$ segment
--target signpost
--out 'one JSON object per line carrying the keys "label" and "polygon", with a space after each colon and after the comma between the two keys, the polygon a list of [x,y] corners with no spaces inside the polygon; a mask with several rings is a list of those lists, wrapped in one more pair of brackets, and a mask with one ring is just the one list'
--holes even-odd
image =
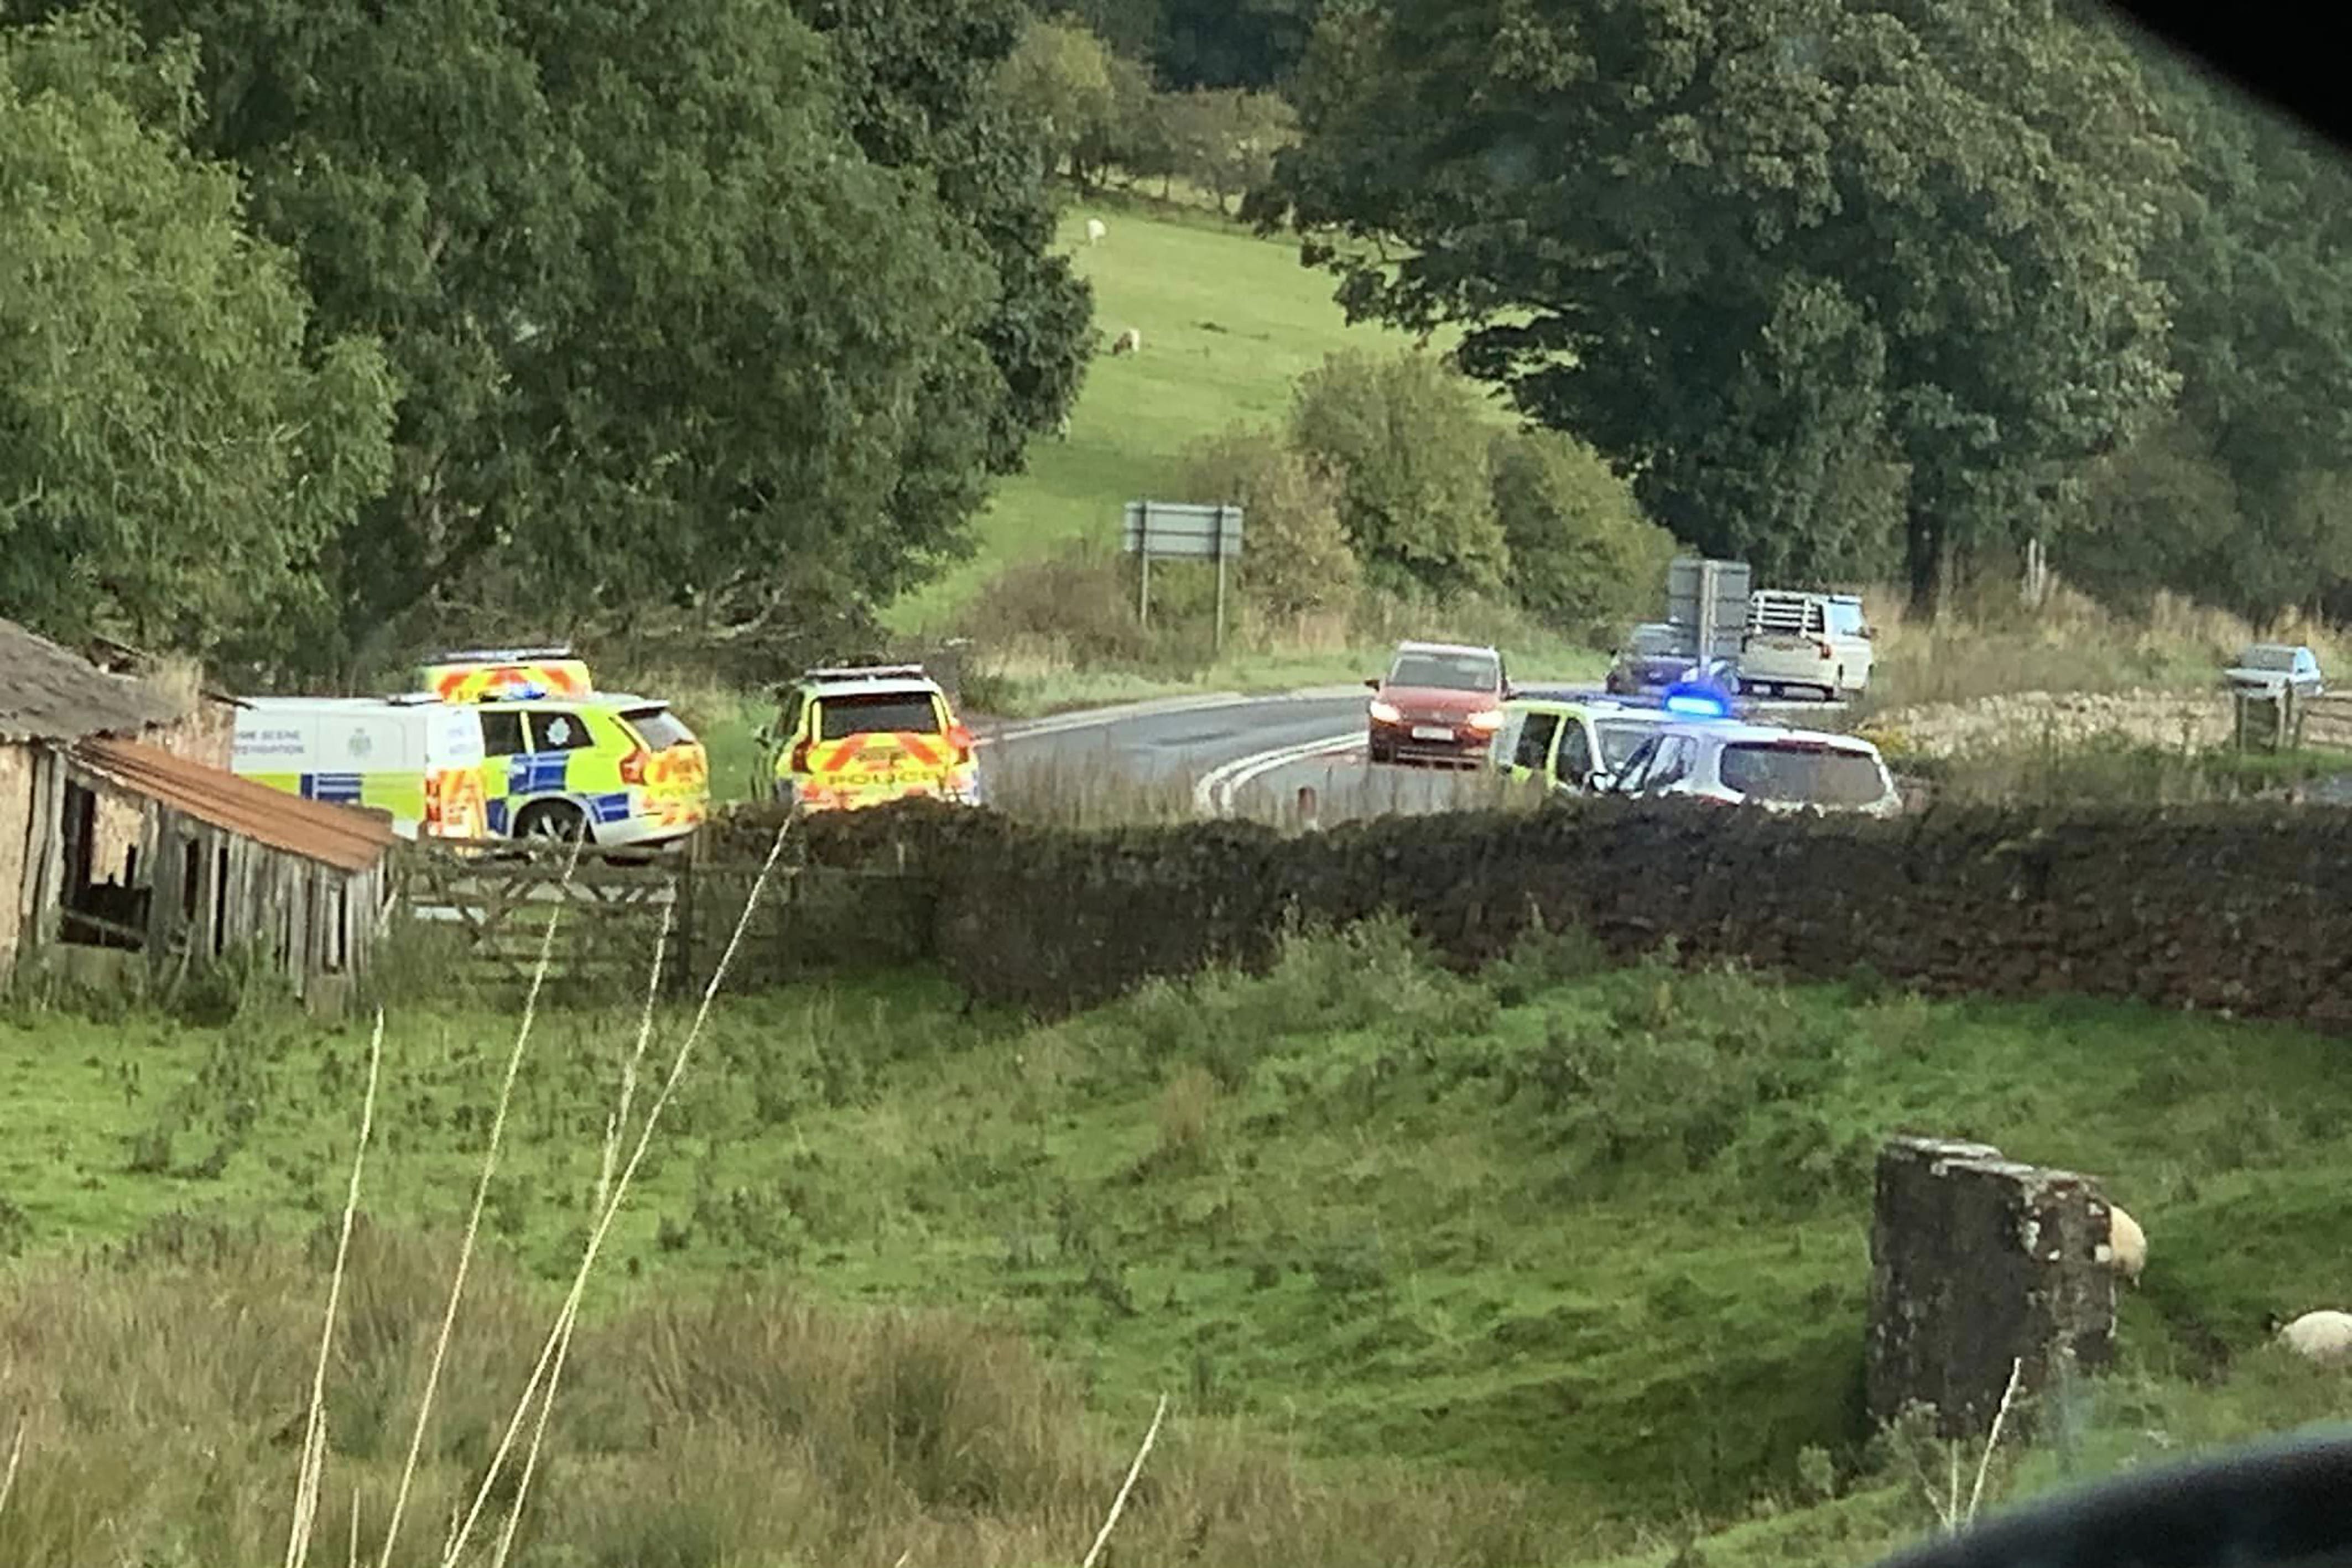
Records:
{"label": "signpost", "polygon": [[1123,550],[1139,557],[1139,616],[1148,625],[1150,565],[1153,560],[1215,560],[1217,570],[1215,639],[1221,652],[1225,621],[1228,560],[1239,559],[1242,549],[1244,509],[1236,505],[1175,504],[1153,501],[1131,501],[1126,506]]}
{"label": "signpost", "polygon": [[1746,625],[1752,572],[1746,562],[1680,558],[1671,563],[1668,573],[1667,620],[1692,640],[1694,655],[1704,664],[1720,659],[1737,659]]}

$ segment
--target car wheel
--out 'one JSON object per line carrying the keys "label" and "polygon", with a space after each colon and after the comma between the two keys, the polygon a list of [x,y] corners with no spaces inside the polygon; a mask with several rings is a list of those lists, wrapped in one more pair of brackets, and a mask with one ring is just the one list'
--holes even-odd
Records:
{"label": "car wheel", "polygon": [[1370,761],[1376,765],[1390,763],[1393,760],[1393,753],[1376,734],[1368,737],[1368,753]]}
{"label": "car wheel", "polygon": [[517,820],[515,836],[527,841],[566,843],[583,840],[593,841],[584,813],[568,802],[541,802],[527,808]]}

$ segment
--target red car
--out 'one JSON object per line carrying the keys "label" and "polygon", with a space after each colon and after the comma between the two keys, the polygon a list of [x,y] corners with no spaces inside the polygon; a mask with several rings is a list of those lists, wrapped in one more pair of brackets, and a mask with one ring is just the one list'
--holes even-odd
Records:
{"label": "red car", "polygon": [[1492,647],[1409,642],[1400,644],[1387,676],[1366,681],[1375,694],[1369,706],[1369,750],[1371,762],[1427,761],[1477,766],[1485,761],[1490,743],[1505,721],[1501,705],[1510,692],[1500,654]]}

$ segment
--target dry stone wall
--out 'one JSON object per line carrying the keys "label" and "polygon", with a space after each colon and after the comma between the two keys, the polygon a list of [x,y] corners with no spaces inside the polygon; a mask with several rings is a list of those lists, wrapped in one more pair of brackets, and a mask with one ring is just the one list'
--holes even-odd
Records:
{"label": "dry stone wall", "polygon": [[[1536,922],[1580,926],[1628,957],[1671,945],[1686,958],[1737,958],[1797,977],[1836,977],[1864,968],[1937,992],[2025,996],[2073,992],[2352,1028],[2352,811],[2249,805],[2022,813],[1991,808],[1942,807],[1896,821],[1793,820],[1696,803],[1599,800],[1533,813],[1473,813],[1390,819],[1297,835],[1231,821],[1092,833],[1031,828],[987,812],[915,805],[810,821],[791,851],[821,864],[904,867],[911,884],[876,905],[895,952],[936,959],[979,998],[1053,1013],[1093,1004],[1154,976],[1265,961],[1286,928],[1402,912],[1450,959],[1471,965],[1502,952]],[[759,856],[773,836],[774,820],[752,810],[716,826],[706,854]]]}

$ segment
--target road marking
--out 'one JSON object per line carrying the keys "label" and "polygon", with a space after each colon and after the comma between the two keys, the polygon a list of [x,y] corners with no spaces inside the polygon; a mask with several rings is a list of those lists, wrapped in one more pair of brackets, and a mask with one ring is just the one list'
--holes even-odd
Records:
{"label": "road marking", "polygon": [[1342,753],[1363,741],[1360,728],[1335,736],[1249,755],[1223,763],[1202,776],[1194,787],[1194,804],[1197,814],[1209,817],[1230,815],[1234,796],[1242,786],[1265,774],[1291,764],[1320,757]]}
{"label": "road marking", "polygon": [[1356,695],[1359,688],[1335,686],[1260,694],[1216,694],[1167,698],[1055,715],[998,726],[976,737],[975,746],[1054,736],[1129,721],[1248,706],[1336,701]]}

